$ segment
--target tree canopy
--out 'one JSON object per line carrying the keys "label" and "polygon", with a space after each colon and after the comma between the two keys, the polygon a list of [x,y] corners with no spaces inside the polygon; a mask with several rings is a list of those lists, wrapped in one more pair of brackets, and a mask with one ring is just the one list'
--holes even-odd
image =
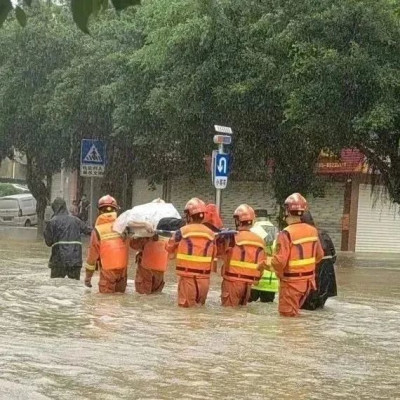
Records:
{"label": "tree canopy", "polygon": [[[233,126],[233,178],[254,180],[271,178],[278,202],[292,191],[313,192],[319,184],[314,172],[318,154],[324,149],[339,153],[342,148],[356,148],[365,154],[371,167],[378,170],[394,201],[400,202],[399,114],[400,38],[399,14],[396,4],[388,0],[255,1],[213,0],[147,0],[138,7],[130,7],[118,13],[107,8],[108,1],[85,3],[90,13],[90,35],[82,34],[76,27],[68,5],[36,1],[25,10],[29,21],[23,29],[12,18],[6,19],[0,32],[0,155],[4,157],[12,146],[28,156],[28,184],[42,207],[48,193],[45,178],[61,168],[61,163],[77,169],[79,161],[79,145],[82,138],[101,138],[107,141],[110,162],[103,183],[104,189],[119,195],[123,173],[130,179],[138,173],[153,183],[180,174],[205,175],[203,158],[212,150],[212,126],[216,124]],[[266,164],[273,160],[273,175],[268,178]],[[132,3],[128,1],[114,2],[118,10]]]}

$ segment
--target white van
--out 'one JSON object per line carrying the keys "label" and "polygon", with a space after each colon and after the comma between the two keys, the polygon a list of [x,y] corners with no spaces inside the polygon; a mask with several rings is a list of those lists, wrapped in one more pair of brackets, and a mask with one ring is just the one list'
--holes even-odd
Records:
{"label": "white van", "polygon": [[0,224],[5,225],[12,225],[29,227],[37,224],[36,201],[32,195],[33,194],[20,194],[16,195],[12,195],[3,197],[0,198]]}

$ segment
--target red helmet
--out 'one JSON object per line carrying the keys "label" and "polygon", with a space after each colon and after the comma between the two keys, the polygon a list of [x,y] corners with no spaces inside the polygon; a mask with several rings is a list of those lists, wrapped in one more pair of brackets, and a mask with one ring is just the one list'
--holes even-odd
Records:
{"label": "red helmet", "polygon": [[307,210],[308,206],[306,199],[299,193],[294,193],[288,197],[285,201],[284,206],[287,211],[291,214],[294,215],[298,215],[300,216]]}
{"label": "red helmet", "polygon": [[185,206],[184,211],[188,213],[191,216],[198,214],[205,213],[206,211],[206,206],[204,202],[201,199],[197,198],[193,198],[189,200]]}
{"label": "red helmet", "polygon": [[114,197],[113,197],[109,195],[104,195],[106,196],[101,197],[98,202],[98,209],[102,209],[108,207],[112,209],[117,210],[118,209],[118,205],[117,202]]}
{"label": "red helmet", "polygon": [[208,223],[219,229],[223,229],[223,223],[218,210],[217,206],[214,204],[208,204],[206,207],[205,219],[204,222]]}
{"label": "red helmet", "polygon": [[253,221],[255,218],[255,212],[253,208],[246,204],[243,204],[238,207],[237,208],[234,213],[234,218],[238,220],[240,222]]}

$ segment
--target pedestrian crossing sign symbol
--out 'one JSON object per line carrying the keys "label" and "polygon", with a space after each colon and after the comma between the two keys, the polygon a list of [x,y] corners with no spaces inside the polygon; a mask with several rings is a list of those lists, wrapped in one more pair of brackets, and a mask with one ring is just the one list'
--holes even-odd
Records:
{"label": "pedestrian crossing sign symbol", "polygon": [[86,156],[85,155],[84,161],[90,163],[92,162],[97,163],[102,163],[102,158],[99,152],[94,144],[93,144],[90,149]]}
{"label": "pedestrian crossing sign symbol", "polygon": [[88,139],[83,139],[81,145],[81,176],[94,177],[102,177],[104,174],[105,166],[106,162],[105,157],[105,144],[102,140]]}

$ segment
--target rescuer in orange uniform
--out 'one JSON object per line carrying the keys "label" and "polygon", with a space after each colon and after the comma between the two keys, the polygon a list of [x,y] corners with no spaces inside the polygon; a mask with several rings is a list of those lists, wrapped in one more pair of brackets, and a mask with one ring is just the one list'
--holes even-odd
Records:
{"label": "rescuer in orange uniform", "polygon": [[[219,210],[215,204],[210,203],[206,205],[206,209],[205,216],[203,223],[215,233],[220,232],[223,227],[223,222],[220,216]],[[224,261],[225,249],[225,242],[223,238],[216,239],[216,253],[213,261],[212,268],[212,272],[217,272],[218,266],[218,260]]]}
{"label": "rescuer in orange uniform", "polygon": [[211,203],[206,205],[205,212],[205,216],[203,222],[205,225],[215,232],[219,232],[223,227],[223,223],[220,214],[216,205]]}
{"label": "rescuer in orange uniform", "polygon": [[156,235],[150,238],[143,238],[133,239],[131,242],[131,247],[138,252],[136,256],[137,265],[135,279],[135,291],[141,294],[147,294],[160,293],[165,285],[164,277],[164,273],[167,269],[168,259],[168,253],[166,250],[166,242],[160,236]]}
{"label": "rescuer in orange uniform", "polygon": [[252,207],[246,204],[242,204],[235,210],[234,215],[235,224],[238,231],[236,235],[228,239],[227,257],[223,270],[223,278],[221,292],[221,300],[223,306],[233,306],[246,305],[249,299],[252,285],[259,280],[262,274],[264,264],[266,264],[266,255],[264,251],[265,244],[261,237],[250,231],[255,219],[255,213]]}
{"label": "rescuer in orange uniform", "polygon": [[116,200],[108,194],[100,199],[98,203],[99,215],[95,224],[95,228],[92,232],[90,243],[90,247],[86,263],[86,272],[85,285],[91,287],[91,280],[97,264],[100,270],[99,291],[103,293],[125,292],[127,284],[127,271],[129,255],[129,241],[124,239],[121,235],[113,231],[112,227],[117,217],[118,206]]}
{"label": "rescuer in orange uniform", "polygon": [[287,198],[284,204],[285,212],[285,219],[288,225],[278,236],[277,245],[277,251],[272,260],[272,266],[276,272],[280,280],[279,303],[279,311],[282,316],[297,316],[300,308],[306,299],[310,291],[316,289],[315,280],[315,271],[316,265],[322,260],[324,253],[318,237],[318,233],[315,227],[301,222],[301,217],[308,208],[306,199],[300,193],[294,193]]}
{"label": "rescuer in orange uniform", "polygon": [[193,198],[187,202],[185,209],[185,214],[187,225],[178,230],[168,242],[166,248],[169,253],[176,253],[176,272],[179,277],[178,288],[178,305],[182,307],[191,307],[205,304],[209,289],[211,268],[214,256],[215,248],[214,241],[215,235],[213,231],[203,224],[206,210],[205,202],[197,198]]}

